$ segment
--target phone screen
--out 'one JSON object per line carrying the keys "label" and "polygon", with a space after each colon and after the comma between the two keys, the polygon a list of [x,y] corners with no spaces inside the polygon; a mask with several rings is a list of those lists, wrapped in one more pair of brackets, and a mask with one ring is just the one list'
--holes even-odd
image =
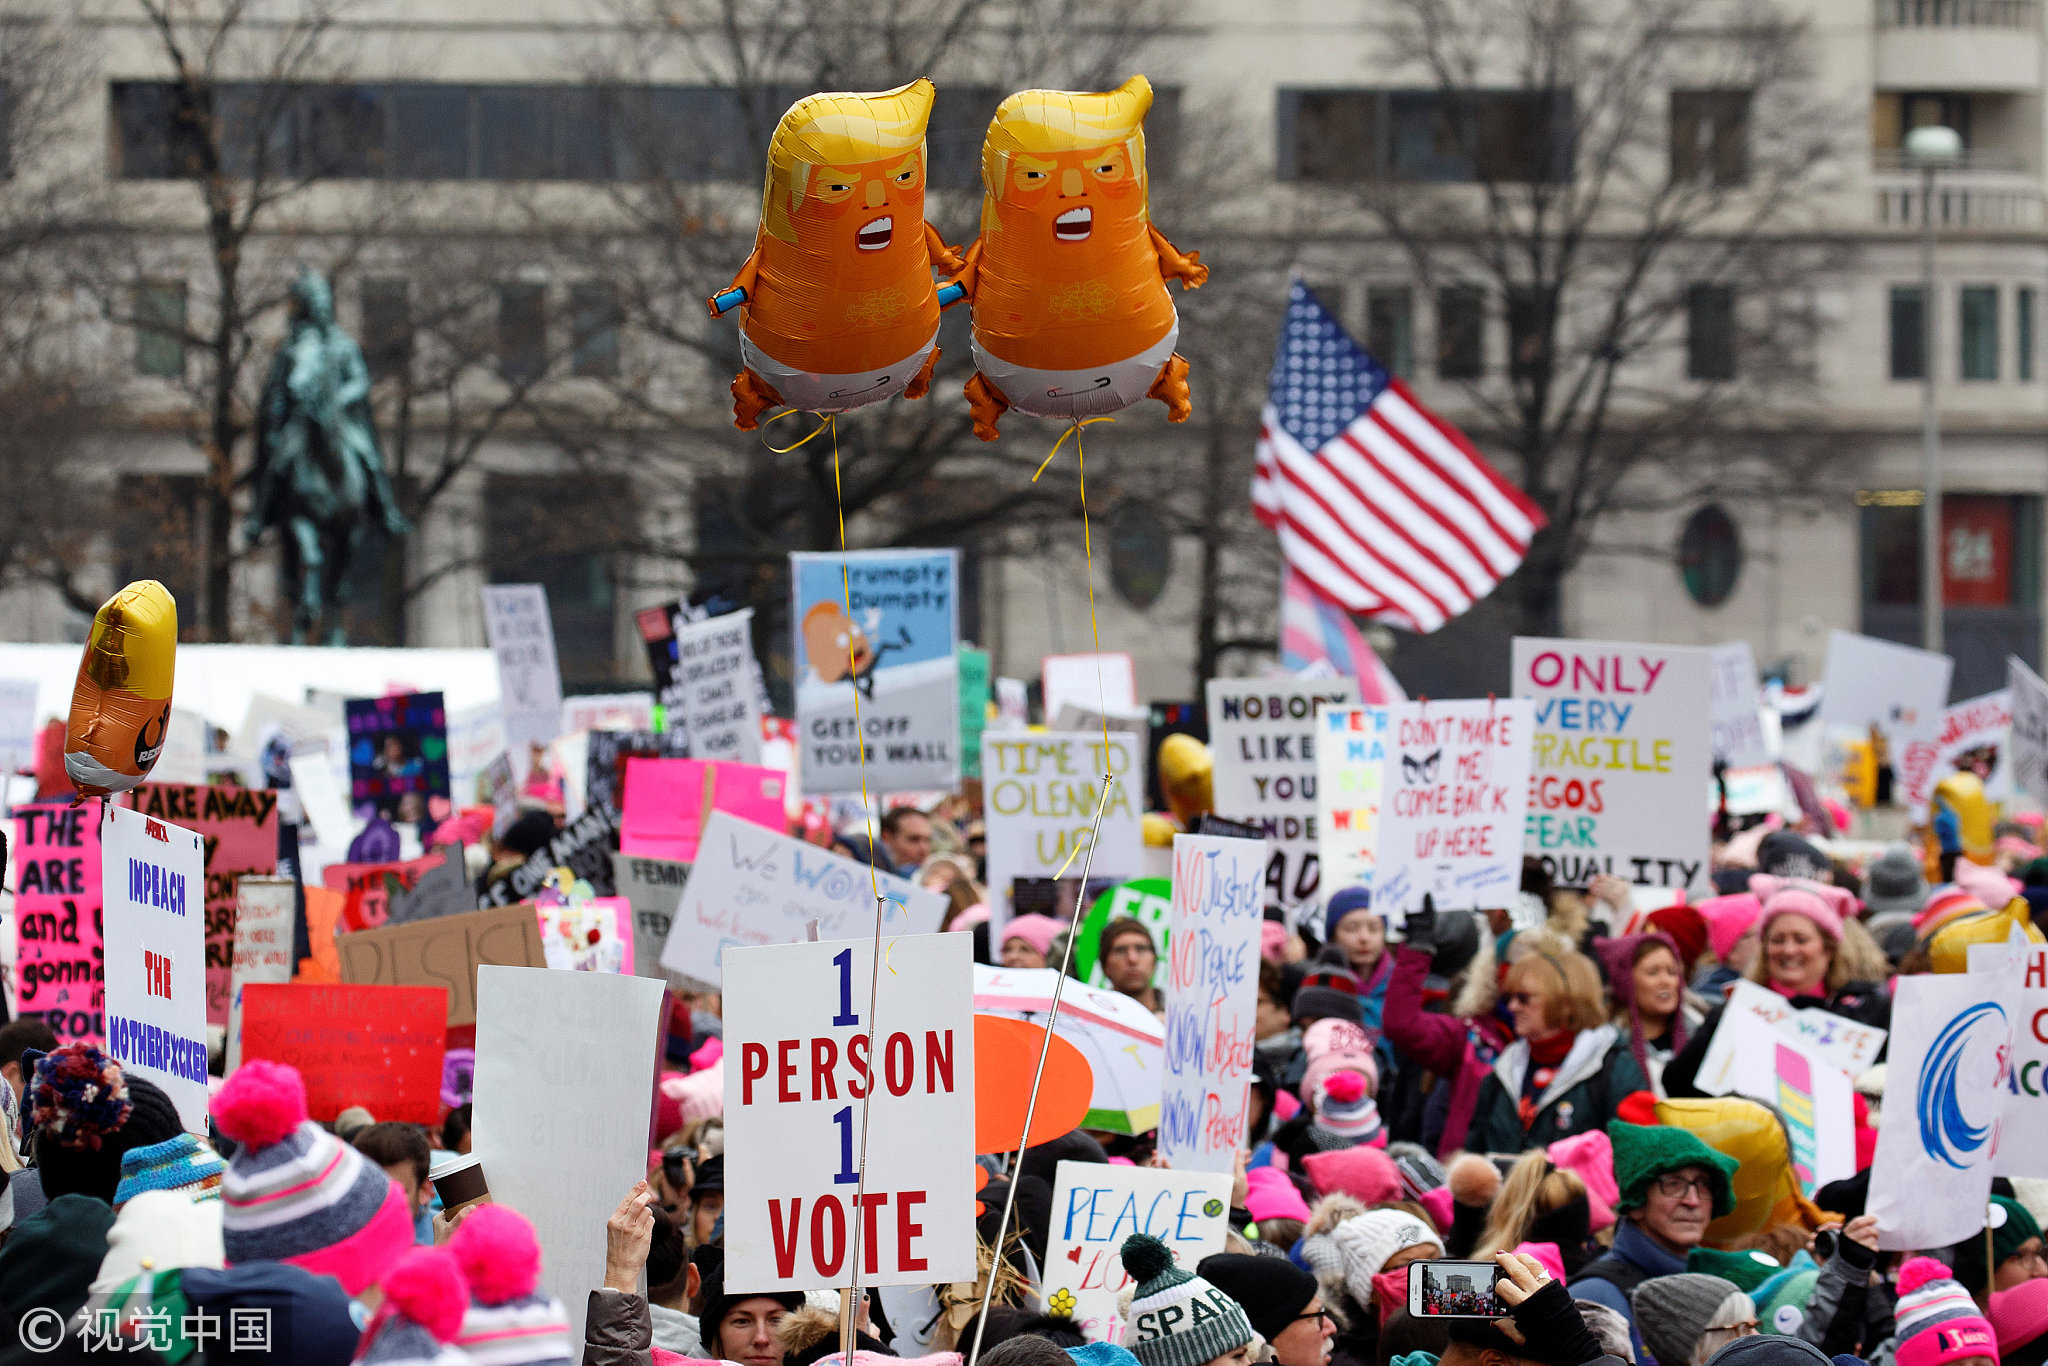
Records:
{"label": "phone screen", "polygon": [[1413,1317],[1438,1317],[1497,1318],[1505,1316],[1509,1311],[1495,1293],[1495,1280],[1502,1272],[1495,1262],[1438,1260],[1411,1262],[1408,1267],[1408,1310]]}

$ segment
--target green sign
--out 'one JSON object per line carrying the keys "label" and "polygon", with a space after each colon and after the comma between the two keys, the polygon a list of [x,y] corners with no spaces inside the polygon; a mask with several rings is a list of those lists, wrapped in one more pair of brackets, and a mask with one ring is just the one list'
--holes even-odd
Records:
{"label": "green sign", "polygon": [[1099,895],[1084,920],[1074,948],[1074,966],[1081,979],[1093,986],[1109,989],[1110,983],[1101,966],[1098,953],[1100,935],[1111,920],[1128,915],[1150,929],[1158,955],[1153,986],[1162,988],[1166,985],[1168,929],[1171,911],[1171,882],[1163,878],[1143,878],[1120,884]]}
{"label": "green sign", "polygon": [[961,745],[961,777],[976,779],[981,777],[981,737],[986,724],[990,685],[990,654],[986,651],[963,645],[957,651]]}

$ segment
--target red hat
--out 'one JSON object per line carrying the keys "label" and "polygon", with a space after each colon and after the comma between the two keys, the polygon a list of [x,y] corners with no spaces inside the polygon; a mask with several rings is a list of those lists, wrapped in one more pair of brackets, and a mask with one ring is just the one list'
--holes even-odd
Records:
{"label": "red hat", "polygon": [[1699,911],[1688,905],[1681,904],[1662,908],[1651,913],[1647,918],[1650,925],[1668,935],[1673,941],[1681,960],[1685,974],[1689,978],[1708,941],[1709,935],[1707,923]]}

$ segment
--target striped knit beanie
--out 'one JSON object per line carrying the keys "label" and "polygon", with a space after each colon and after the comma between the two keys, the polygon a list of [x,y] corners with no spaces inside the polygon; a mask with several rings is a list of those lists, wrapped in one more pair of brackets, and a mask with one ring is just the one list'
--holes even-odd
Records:
{"label": "striped knit beanie", "polygon": [[450,1344],[462,1328],[470,1293],[453,1253],[447,1248],[419,1247],[407,1253],[382,1280],[383,1301],[365,1329],[354,1360],[357,1366],[466,1366],[475,1359]]}
{"label": "striped knit beanie", "polygon": [[1952,1278],[1949,1267],[1931,1257],[1910,1258],[1899,1270],[1894,1358],[1898,1366],[1939,1366],[1976,1355],[1999,1359],[1995,1333],[1965,1288]]}
{"label": "striped knit beanie", "polygon": [[1122,1263],[1134,1285],[1123,1293],[1131,1297],[1123,1307],[1129,1334],[1126,1344],[1142,1366],[1199,1366],[1252,1343],[1255,1337],[1243,1307],[1204,1278],[1174,1265],[1173,1252],[1157,1238],[1139,1233],[1128,1236],[1121,1249]]}
{"label": "striped knit beanie", "polygon": [[194,1200],[218,1200],[227,1163],[195,1135],[182,1133],[162,1143],[131,1149],[122,1155],[120,1181],[113,1203],[117,1210],[136,1195],[155,1190],[179,1192]]}
{"label": "striped knit beanie", "polygon": [[534,1230],[528,1219],[506,1206],[482,1205],[470,1210],[448,1244],[467,1282],[471,1301],[453,1342],[481,1366],[564,1366],[571,1361],[568,1314],[559,1300],[537,1290],[542,1256]]}
{"label": "striped knit beanie", "polygon": [[414,1226],[402,1191],[382,1170],[307,1118],[305,1090],[299,1072],[287,1065],[255,1060],[242,1064],[213,1100],[212,1112],[222,1132],[242,1145],[230,1162],[222,1184],[224,1245],[228,1265],[273,1259],[336,1278],[351,1297],[379,1281],[414,1244]]}

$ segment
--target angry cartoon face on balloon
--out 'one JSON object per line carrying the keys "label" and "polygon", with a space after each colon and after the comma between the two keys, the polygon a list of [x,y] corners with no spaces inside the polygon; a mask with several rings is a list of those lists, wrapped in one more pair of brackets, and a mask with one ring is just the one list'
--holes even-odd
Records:
{"label": "angry cartoon face on balloon", "polygon": [[874,656],[866,632],[848,617],[839,604],[821,600],[806,613],[803,624],[806,657],[821,682],[836,683],[851,676],[858,679],[872,667]]}
{"label": "angry cartoon face on balloon", "polygon": [[1145,232],[1146,202],[1143,183],[1133,165],[1130,146],[1121,142],[1105,146],[1034,154],[1019,152],[1009,156],[1002,204],[1006,230],[1015,229],[1049,253],[1038,258],[1063,274],[1076,269],[1097,269],[1110,263],[1128,240]]}
{"label": "angry cartoon face on balloon", "polygon": [[840,284],[889,281],[905,271],[924,268],[926,245],[922,234],[925,173],[921,146],[898,156],[847,165],[797,165],[793,171],[788,221],[800,250],[829,259]]}

